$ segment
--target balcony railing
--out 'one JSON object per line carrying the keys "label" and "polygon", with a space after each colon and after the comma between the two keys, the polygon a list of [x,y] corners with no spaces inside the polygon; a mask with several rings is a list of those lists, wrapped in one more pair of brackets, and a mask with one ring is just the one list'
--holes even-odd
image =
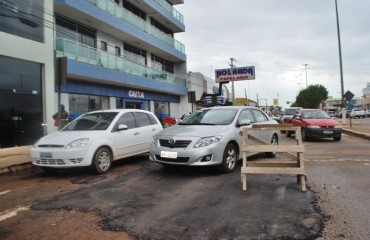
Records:
{"label": "balcony railing", "polygon": [[185,53],[185,45],[180,42],[176,40],[170,35],[166,34],[153,26],[139,17],[110,0],[87,0],[97,6],[103,10],[133,25],[147,33],[162,41],[171,46],[180,52]]}
{"label": "balcony railing", "polygon": [[151,68],[143,65],[138,64],[129,60],[104,51],[99,50],[95,48],[77,43],[67,39],[55,39],[55,46],[54,46],[56,57],[60,57],[65,56],[72,59],[79,61],[85,62],[120,71],[148,78],[182,86],[186,86],[186,81],[185,77],[180,76],[156,69]]}
{"label": "balcony railing", "polygon": [[184,19],[183,15],[174,8],[172,8],[174,7],[167,2],[168,1],[162,0],[153,0],[156,2],[160,5],[167,11],[173,15],[177,20],[183,24],[184,24]]}

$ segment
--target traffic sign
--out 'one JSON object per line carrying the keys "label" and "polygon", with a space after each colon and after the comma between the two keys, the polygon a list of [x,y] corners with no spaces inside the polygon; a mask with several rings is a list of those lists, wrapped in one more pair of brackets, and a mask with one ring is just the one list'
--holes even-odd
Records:
{"label": "traffic sign", "polygon": [[352,92],[348,91],[344,94],[344,96],[347,101],[351,101],[354,96],[354,94]]}

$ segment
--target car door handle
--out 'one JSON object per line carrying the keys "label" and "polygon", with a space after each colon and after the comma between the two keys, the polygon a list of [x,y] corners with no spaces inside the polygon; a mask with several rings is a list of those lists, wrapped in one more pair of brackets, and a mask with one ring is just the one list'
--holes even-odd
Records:
{"label": "car door handle", "polygon": [[139,135],[139,132],[135,132],[134,135]]}
{"label": "car door handle", "polygon": [[152,131],[156,131],[158,129],[154,128],[153,127]]}

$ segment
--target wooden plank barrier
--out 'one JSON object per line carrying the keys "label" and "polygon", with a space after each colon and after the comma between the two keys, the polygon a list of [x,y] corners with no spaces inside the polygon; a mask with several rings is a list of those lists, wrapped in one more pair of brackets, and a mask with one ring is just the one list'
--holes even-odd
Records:
{"label": "wooden plank barrier", "polygon": [[[242,132],[244,141],[242,148],[243,156],[243,164],[241,170],[241,179],[243,187],[243,191],[247,191],[247,174],[286,174],[297,175],[297,181],[300,182],[302,192],[306,192],[306,174],[305,172],[303,155],[304,151],[304,146],[302,145],[301,132],[299,127],[294,127],[289,124],[266,124],[264,125],[252,125],[252,128],[244,128]],[[272,130],[282,131],[294,131],[295,133],[296,145],[272,145],[269,143],[250,134],[253,131],[274,131]],[[287,160],[282,160],[260,161],[256,160],[252,162],[248,162],[247,157],[249,153],[253,153],[256,152],[276,152],[285,154],[291,158]],[[262,145],[254,145],[248,144],[248,140],[252,140]]]}

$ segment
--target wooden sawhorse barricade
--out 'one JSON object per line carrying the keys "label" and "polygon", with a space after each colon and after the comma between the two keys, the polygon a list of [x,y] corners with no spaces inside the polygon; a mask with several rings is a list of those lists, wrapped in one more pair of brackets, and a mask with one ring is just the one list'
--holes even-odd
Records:
{"label": "wooden sawhorse barricade", "polygon": [[[305,172],[303,154],[304,150],[304,146],[302,145],[301,132],[299,127],[293,127],[289,124],[266,124],[264,125],[252,125],[252,128],[247,128],[243,129],[243,135],[244,143],[242,147],[243,155],[243,164],[241,170],[241,178],[243,186],[243,191],[247,191],[247,174],[286,174],[297,175],[297,181],[301,183],[301,189],[304,193],[306,190],[306,174]],[[295,131],[295,138],[298,145],[272,145],[250,134],[249,132],[258,131],[274,131],[272,130],[282,131]],[[270,152],[287,153],[290,158],[289,160],[280,160],[258,161],[248,162],[247,157],[248,153],[252,153],[255,152]],[[263,145],[251,145],[247,143],[249,139],[261,144]]]}

